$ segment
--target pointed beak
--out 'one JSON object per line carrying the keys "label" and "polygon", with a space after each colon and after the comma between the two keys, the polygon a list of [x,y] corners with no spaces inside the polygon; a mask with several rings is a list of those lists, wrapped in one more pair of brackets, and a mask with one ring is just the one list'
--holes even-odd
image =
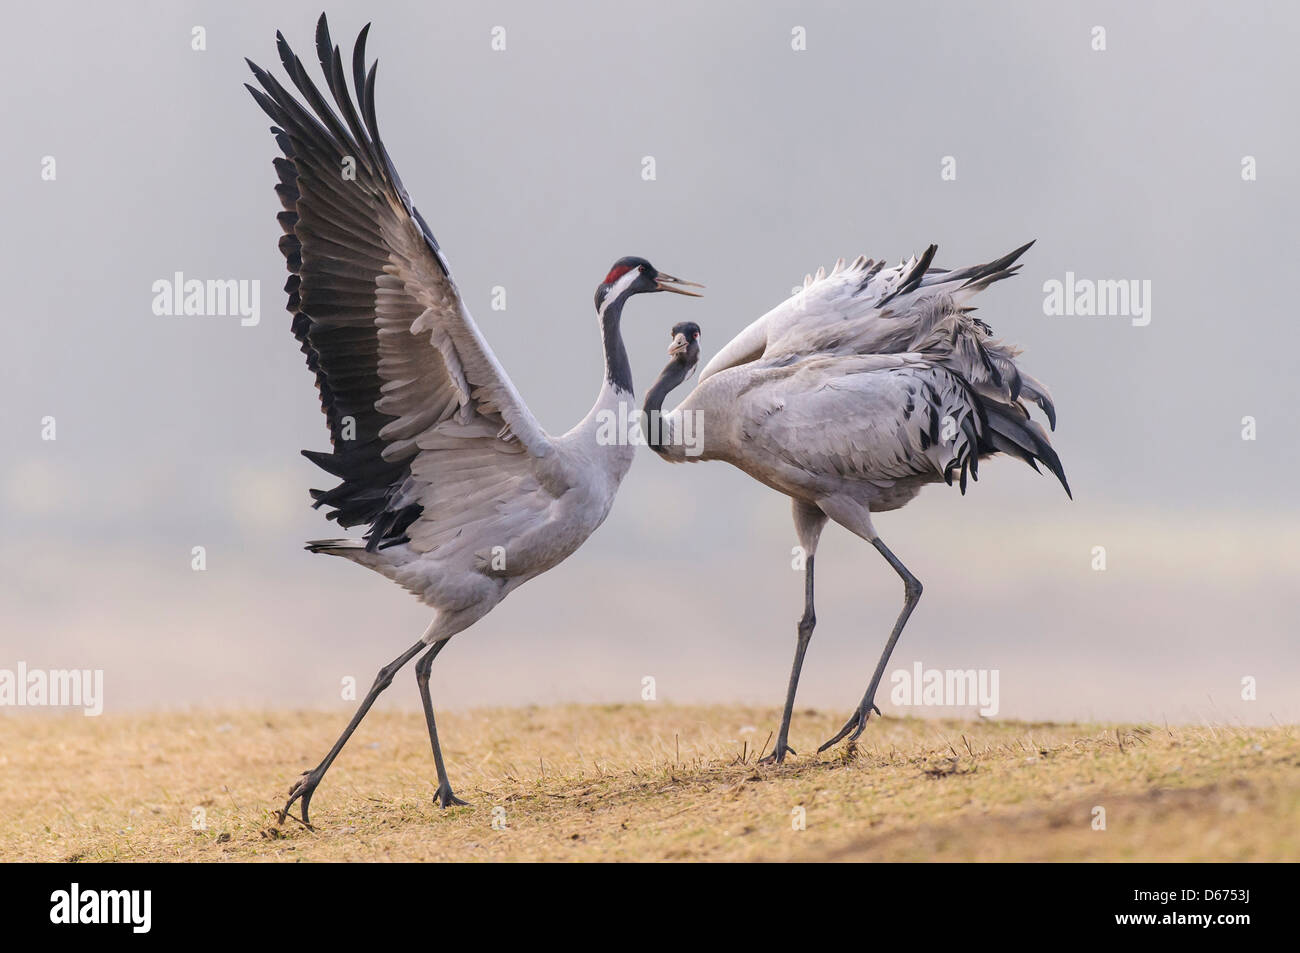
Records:
{"label": "pointed beak", "polygon": [[684,352],[687,348],[689,343],[686,335],[678,332],[675,336],[668,350],[669,356],[676,356]]}
{"label": "pointed beak", "polygon": [[671,292],[688,296],[701,297],[699,293],[687,290],[686,287],[703,288],[704,285],[671,276],[660,272],[656,279],[656,290]]}

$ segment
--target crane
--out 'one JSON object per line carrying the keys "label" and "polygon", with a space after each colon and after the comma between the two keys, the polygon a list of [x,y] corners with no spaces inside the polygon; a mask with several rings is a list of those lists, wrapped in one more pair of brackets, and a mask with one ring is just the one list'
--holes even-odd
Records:
{"label": "crane", "polygon": [[552,437],[539,425],[474,323],[436,240],[403,185],[376,128],[375,64],[366,69],[367,24],[356,41],[351,62],[355,100],[349,91],[341,57],[322,14],[316,29],[316,49],[332,108],[281,34],[276,33],[280,60],[301,101],[265,70],[247,61],[259,87],[245,86],[273,122],[283,235],[278,243],[290,273],[285,289],[295,335],[314,375],[331,440],[331,452],[302,452],[340,482],[330,490],[312,490],[314,502],[342,527],[367,526],[362,537],[311,541],[308,550],[345,558],[392,579],[436,611],[421,639],[381,670],[346,729],[320,763],[297,779],[278,818],[282,824],[297,800],[306,826],[311,798],[331,764],[396,672],[420,654],[415,671],[437,772],[439,805],[466,804],[453,793],[444,764],[429,689],[430,666],[451,638],[480,619],[520,585],[564,561],[602,524],[633,458],[635,445],[596,439],[603,415],[630,401],[633,385],[620,325],[624,304],[635,294],[665,292],[696,296],[695,284],[660,272],[642,257],[618,258],[596,290],[595,303],[604,350],[603,378],[593,410],[568,433]]}
{"label": "crane", "polygon": [[[1047,467],[1072,497],[1060,460],[1042,427],[1031,418],[1025,401],[1038,405],[1054,430],[1056,411],[1047,388],[1018,366],[1019,349],[996,338],[967,302],[987,285],[1015,273],[1030,243],[992,262],[951,271],[933,267],[936,245],[890,269],[865,256],[806,277],[803,288],[739,333],[704,367],[698,384],[673,411],[663,412],[663,399],[689,376],[699,358],[699,325],[688,321],[672,327],[671,360],[647,393],[643,407],[650,448],[670,462],[724,461],[791,498],[796,535],[804,557],[804,612],[797,626],[796,650],[775,749],[763,760],[780,764],[791,750],[788,737],[799,677],[816,620],[814,605],[814,558],[820,534],[829,519],[872,544],[904,582],[904,603],[861,701],[839,732],[818,749],[823,752],[847,736],[855,742],[867,725],[888,660],[922,593],[922,584],[878,536],[871,514],[903,507],[928,483],[957,481],[963,495],[982,458],[1001,452]],[[685,413],[696,415],[699,424],[687,450]]]}

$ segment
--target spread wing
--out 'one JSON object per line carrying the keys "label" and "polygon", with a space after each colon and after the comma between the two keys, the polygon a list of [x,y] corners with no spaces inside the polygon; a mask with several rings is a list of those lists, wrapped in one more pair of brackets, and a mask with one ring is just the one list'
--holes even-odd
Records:
{"label": "spread wing", "polygon": [[[330,507],[329,517],[346,527],[367,523],[367,549],[408,541],[411,524],[453,518],[458,511],[451,498],[487,497],[523,482],[528,460],[547,456],[552,444],[514,388],[467,311],[436,241],[408,196],[380,138],[374,109],[376,64],[365,70],[366,27],[358,37],[352,59],[356,101],[349,93],[339,48],[332,44],[323,14],[317,27],[316,48],[328,91],[338,112],[324,98],[282,36],[276,35],[281,62],[301,101],[264,70],[248,62],[261,89],[246,87],[276,125],[271,129],[284,156],[275,159],[284,235],[279,242],[290,272],[286,288],[293,329],[316,380],[333,450],[303,454],[342,481],[330,491],[312,490],[315,505]],[[426,525],[425,538],[439,535]]]}

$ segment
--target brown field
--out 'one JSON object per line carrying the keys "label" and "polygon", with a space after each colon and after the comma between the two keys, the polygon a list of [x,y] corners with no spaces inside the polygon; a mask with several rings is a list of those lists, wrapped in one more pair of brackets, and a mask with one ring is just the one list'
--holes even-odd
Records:
{"label": "brown field", "polygon": [[[101,861],[766,860],[1300,860],[1300,736],[1295,727],[1110,725],[874,719],[856,752],[812,753],[839,726],[844,713],[798,711],[791,744],[805,755],[776,768],[754,763],[779,714],[766,708],[646,706],[572,706],[439,714],[453,785],[473,806],[440,811],[430,799],[436,783],[421,714],[378,711],[364,723],[314,797],[311,831],[292,820],[277,828],[272,817],[295,774],[315,763],[346,720],[347,714],[311,712],[18,716],[0,717],[0,857],[6,860]],[[1105,808],[1106,830],[1093,830],[1095,807]],[[802,806],[805,830],[791,823]]]}

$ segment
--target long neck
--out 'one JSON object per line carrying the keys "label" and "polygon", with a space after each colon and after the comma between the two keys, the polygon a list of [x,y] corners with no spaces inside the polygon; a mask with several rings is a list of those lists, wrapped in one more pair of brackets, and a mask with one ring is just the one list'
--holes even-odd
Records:
{"label": "long neck", "polygon": [[620,324],[622,301],[613,301],[599,316],[603,342],[605,370],[602,385],[595,402],[585,418],[561,438],[572,446],[581,459],[609,477],[611,495],[631,466],[636,444],[627,436],[628,420],[635,422],[630,365],[621,335]]}
{"label": "long neck", "polygon": [[621,332],[621,315],[625,297],[611,302],[600,315],[600,323],[602,331],[605,367],[605,378],[615,389],[631,394],[633,390],[633,384],[630,365]]}
{"label": "long neck", "polygon": [[667,395],[684,381],[688,373],[689,367],[684,361],[672,360],[663,370],[647,392],[643,407],[648,427],[647,444],[658,453],[663,453],[665,444],[664,437],[669,424],[662,417],[662,405]]}

